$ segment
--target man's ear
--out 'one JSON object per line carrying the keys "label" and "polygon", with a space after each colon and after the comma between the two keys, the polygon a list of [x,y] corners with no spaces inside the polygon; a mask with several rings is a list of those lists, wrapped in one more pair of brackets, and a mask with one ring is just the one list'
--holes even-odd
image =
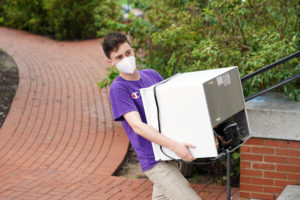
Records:
{"label": "man's ear", "polygon": [[107,63],[111,65],[112,65],[112,60],[111,59],[107,59]]}

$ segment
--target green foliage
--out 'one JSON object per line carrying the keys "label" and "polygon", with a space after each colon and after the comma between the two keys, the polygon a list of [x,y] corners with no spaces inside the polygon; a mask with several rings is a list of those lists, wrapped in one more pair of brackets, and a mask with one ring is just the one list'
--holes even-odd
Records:
{"label": "green foliage", "polygon": [[96,38],[97,31],[101,30],[105,33],[108,31],[115,31],[120,29],[112,29],[110,24],[121,19],[120,16],[121,14],[120,9],[114,1],[110,0],[66,0],[62,1],[58,0],[2,0],[0,3],[0,25],[20,29],[26,30],[31,32],[49,36],[60,40],[67,39],[77,39]]}
{"label": "green foliage", "polygon": [[[231,0],[227,1],[219,0],[196,1],[176,0],[153,0],[151,1],[142,1],[147,4],[146,19],[136,18],[123,29],[130,34],[132,39],[133,45],[137,50],[142,49],[145,53],[144,59],[142,64],[149,68],[154,68],[166,78],[178,72],[194,71],[232,66],[238,66],[241,76],[248,74],[299,50],[300,20],[299,12],[300,6],[296,0],[287,1],[281,0],[259,0],[251,1]],[[246,96],[262,89],[266,88],[275,83],[299,72],[300,60],[295,58],[289,62],[281,65],[272,70],[245,82],[243,88]],[[299,94],[299,89],[296,89],[294,82],[279,89],[292,99],[296,99]],[[137,0],[134,2],[143,2]]]}
{"label": "green foliage", "polygon": [[95,26],[100,28],[101,29],[97,31],[97,36],[102,37],[106,35],[111,32],[119,31],[123,30],[126,26],[125,24],[122,24],[122,11],[121,7],[118,3],[118,2],[111,0],[102,0],[102,4],[101,2],[94,10],[94,12]]}
{"label": "green foliage", "polygon": [[98,0],[66,0],[62,1],[58,0],[43,0],[42,2],[43,6],[43,10],[47,13],[46,19],[48,23],[48,27],[46,27],[47,32],[51,35],[58,39],[78,39],[91,38],[96,36],[96,32],[97,28],[93,25],[94,19],[93,12],[91,12],[98,4]]}
{"label": "green foliage", "polygon": [[[231,185],[234,184],[236,186],[238,186],[240,175],[240,152],[238,151],[231,153],[230,166],[230,179]],[[227,167],[227,163],[224,159],[220,164],[222,166],[223,170],[223,174],[224,174]],[[222,178],[223,181],[225,182],[227,180],[227,176],[224,175]]]}
{"label": "green foliage", "polygon": [[111,85],[112,81],[119,75],[119,73],[116,67],[113,66],[108,68],[107,77],[102,80],[102,81],[97,83],[99,88],[100,88],[100,89],[108,86]]}
{"label": "green foliage", "polygon": [[[43,6],[40,0],[3,0],[0,4],[1,8],[0,13],[1,18],[0,23],[2,25],[19,29],[29,30],[33,32],[37,32],[40,28],[38,28],[42,25],[45,14],[43,11]],[[43,32],[44,34],[44,30],[40,30]]]}

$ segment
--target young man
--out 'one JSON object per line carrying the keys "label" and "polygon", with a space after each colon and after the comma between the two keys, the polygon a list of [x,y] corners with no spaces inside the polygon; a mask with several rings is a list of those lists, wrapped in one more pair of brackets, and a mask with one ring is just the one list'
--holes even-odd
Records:
{"label": "young man", "polygon": [[147,125],[142,100],[140,94],[140,88],[148,87],[164,79],[155,71],[151,69],[137,70],[135,60],[134,50],[131,46],[126,36],[120,33],[110,33],[104,40],[103,45],[103,49],[108,59],[108,63],[116,66],[119,71],[119,76],[113,82],[110,88],[110,98],[112,106],[114,120],[121,121],[133,148],[137,154],[142,170],[154,184],[153,190],[152,199],[187,200],[199,200],[200,198],[190,186],[186,179],[182,175],[179,170],[173,163],[167,162],[159,162],[155,161],[154,155],[151,142],[161,145],[168,148],[178,155],[182,159],[186,161],[191,161],[195,159],[189,152],[189,148],[195,147],[190,144],[178,142],[166,137],[153,128]]}

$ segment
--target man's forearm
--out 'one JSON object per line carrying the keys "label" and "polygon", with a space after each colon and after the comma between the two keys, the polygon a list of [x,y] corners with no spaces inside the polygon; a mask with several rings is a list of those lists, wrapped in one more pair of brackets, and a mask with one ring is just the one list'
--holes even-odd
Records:
{"label": "man's forearm", "polygon": [[152,127],[146,124],[141,122],[138,126],[134,128],[135,133],[143,137],[152,142],[165,147],[172,150],[173,149],[176,147],[176,142],[173,140],[163,135],[156,130]]}
{"label": "man's forearm", "polygon": [[152,127],[148,125],[141,121],[140,115],[135,110],[124,115],[125,120],[127,121],[136,134],[137,134],[152,142],[165,147],[171,150],[182,159],[186,161],[191,161],[195,159],[190,153],[188,149],[188,148],[192,148],[196,147],[194,145],[175,141],[161,134],[156,130]]}

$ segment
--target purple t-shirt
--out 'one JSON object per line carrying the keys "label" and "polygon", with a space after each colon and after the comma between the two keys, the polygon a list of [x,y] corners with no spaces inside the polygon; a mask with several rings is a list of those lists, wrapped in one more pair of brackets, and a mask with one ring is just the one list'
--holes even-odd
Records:
{"label": "purple t-shirt", "polygon": [[137,154],[138,159],[140,164],[143,171],[145,171],[151,168],[157,164],[155,160],[151,142],[148,140],[136,134],[124,118],[123,115],[127,113],[132,111],[136,111],[140,114],[141,120],[145,123],[147,123],[144,109],[141,96],[140,95],[140,89],[143,88],[149,87],[154,84],[163,80],[163,79],[155,70],[149,69],[139,70],[140,80],[136,81],[130,81],[126,80],[119,76],[114,80],[110,87],[110,98],[112,106],[113,115],[114,121],[121,121],[133,148]]}

